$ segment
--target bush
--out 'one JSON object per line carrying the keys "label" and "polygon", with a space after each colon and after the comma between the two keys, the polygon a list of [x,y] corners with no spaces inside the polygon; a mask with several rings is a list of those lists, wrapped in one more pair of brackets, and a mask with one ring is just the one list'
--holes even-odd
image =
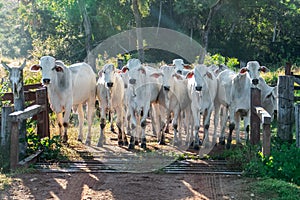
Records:
{"label": "bush", "polygon": [[289,144],[285,143],[280,145],[276,144],[272,146],[271,151],[271,156],[263,156],[262,152],[258,152],[257,156],[246,165],[245,169],[246,175],[250,176],[261,177],[267,177],[279,179],[294,183],[300,186],[300,149],[294,144]]}
{"label": "bush", "polygon": [[47,137],[43,138],[40,140],[37,134],[31,133],[29,134],[27,134],[27,140],[28,144],[27,153],[30,154],[38,150],[42,150],[43,151],[40,157],[41,160],[48,161],[58,160],[60,156],[62,144],[61,143],[61,139],[59,135],[54,136],[51,138]]}

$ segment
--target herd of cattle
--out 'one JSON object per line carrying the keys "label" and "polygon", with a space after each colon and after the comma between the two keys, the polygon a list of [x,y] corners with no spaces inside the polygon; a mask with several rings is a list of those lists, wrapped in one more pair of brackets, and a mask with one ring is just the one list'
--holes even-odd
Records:
{"label": "herd of cattle", "polygon": [[[237,143],[240,143],[240,121],[244,118],[246,138],[248,138],[250,118],[250,87],[260,88],[262,105],[272,117],[277,106],[277,87],[270,87],[260,75],[260,71],[264,72],[269,70],[255,61],[248,62],[246,67],[241,68],[237,74],[224,65],[216,66],[197,65],[192,68],[184,63],[182,59],[175,59],[171,65],[164,65],[157,68],[151,67],[141,63],[139,59],[130,59],[121,70],[115,68],[114,64],[106,64],[98,73],[98,81],[92,68],[87,63],[79,63],[66,67],[63,62],[49,56],[43,56],[38,64],[31,66],[31,71],[42,71],[42,82],[48,89],[48,95],[51,108],[57,115],[59,129],[64,142],[68,141],[67,131],[71,110],[78,112],[79,120],[79,131],[78,140],[83,141],[83,130],[84,113],[83,104],[87,104],[87,110],[88,132],[86,140],[87,145],[91,145],[91,130],[96,98],[100,101],[100,134],[98,146],[102,146],[105,141],[104,130],[106,123],[106,116],[109,111],[116,115],[116,124],[118,128],[118,145],[128,145],[128,149],[132,149],[141,141],[141,147],[146,149],[146,137],[145,130],[147,117],[151,117],[153,132],[160,144],[165,144],[165,133],[171,119],[174,131],[173,145],[182,145],[182,134],[185,134],[185,143],[198,150],[201,142],[208,144],[211,115],[214,120],[213,138],[215,142],[218,134],[220,143],[225,144],[225,127],[229,119],[229,134],[227,140],[227,148],[231,145],[233,129],[235,129]],[[203,118],[204,137],[202,142],[199,137],[200,122]],[[217,129],[219,124],[221,128],[219,134]],[[126,136],[130,136],[129,145]]]}

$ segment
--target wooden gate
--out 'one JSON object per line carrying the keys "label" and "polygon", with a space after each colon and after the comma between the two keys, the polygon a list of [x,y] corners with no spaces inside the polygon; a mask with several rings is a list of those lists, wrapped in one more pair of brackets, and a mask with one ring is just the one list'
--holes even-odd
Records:
{"label": "wooden gate", "polygon": [[[5,160],[10,162],[5,166],[14,169],[18,166],[19,162],[19,154],[20,150],[19,137],[21,131],[26,132],[26,127],[20,126],[21,123],[28,118],[33,117],[37,122],[37,133],[39,138],[50,137],[49,120],[49,112],[47,94],[47,89],[39,84],[35,84],[31,85],[24,85],[24,97],[23,101],[27,103],[29,106],[23,110],[13,112],[13,106],[2,106],[1,124],[0,147],[7,152],[1,151],[3,161]],[[5,93],[1,95],[1,101],[10,101],[10,104],[14,103],[14,98],[12,93]]]}

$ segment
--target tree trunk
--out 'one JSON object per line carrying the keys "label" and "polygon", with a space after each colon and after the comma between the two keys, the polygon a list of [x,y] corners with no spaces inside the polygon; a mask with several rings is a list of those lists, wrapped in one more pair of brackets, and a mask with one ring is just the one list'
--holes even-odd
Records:
{"label": "tree trunk", "polygon": [[203,30],[202,37],[203,46],[203,50],[200,54],[199,64],[203,64],[204,62],[206,51],[207,53],[209,39],[209,35],[211,27],[211,23],[216,12],[217,11],[219,10],[225,1],[226,0],[218,0],[210,9],[208,17],[206,21],[206,23]]}
{"label": "tree trunk", "polygon": [[85,48],[87,55],[87,61],[92,67],[94,71],[96,71],[95,60],[96,58],[89,56],[89,54],[91,50],[91,41],[92,35],[91,24],[90,19],[87,12],[85,4],[85,0],[78,0],[78,3],[81,14],[83,18],[83,23],[85,34]]}
{"label": "tree trunk", "polygon": [[136,25],[137,42],[138,52],[138,57],[142,63],[143,61],[144,63],[144,55],[143,44],[143,40],[141,28],[141,15],[138,6],[138,0],[132,0],[132,8],[135,19]]}

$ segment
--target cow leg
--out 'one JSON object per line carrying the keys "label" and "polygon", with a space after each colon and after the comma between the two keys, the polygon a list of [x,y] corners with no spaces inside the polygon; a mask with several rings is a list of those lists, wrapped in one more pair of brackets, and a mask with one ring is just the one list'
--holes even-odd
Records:
{"label": "cow leg", "polygon": [[[249,141],[249,137],[250,125],[250,118],[249,114],[245,117],[244,118],[244,123],[245,131],[245,135],[246,143],[250,142]],[[250,113],[249,110],[248,113]]]}
{"label": "cow leg", "polygon": [[224,108],[223,110],[222,108],[223,113],[222,111],[223,115],[221,115],[221,124],[220,122],[221,128],[221,133],[219,138],[219,142],[221,145],[225,145],[225,132],[226,124],[228,117],[228,108]]}
{"label": "cow leg", "polygon": [[64,130],[63,125],[63,113],[56,113],[57,119],[59,130],[59,134],[61,137],[62,140],[63,138],[63,132],[64,132],[63,128]]}
{"label": "cow leg", "polygon": [[236,119],[235,118],[236,124],[236,144],[240,144],[241,143],[240,136],[240,122],[241,118],[240,114],[237,113],[235,117]]}
{"label": "cow leg", "polygon": [[[87,110],[87,118],[88,128],[88,132],[86,141],[89,141],[87,140],[91,141],[91,129],[93,121],[93,117],[95,109],[94,104],[95,100],[93,97],[92,99],[88,101]],[[83,116],[83,121],[84,119],[84,114]]]}
{"label": "cow leg", "polygon": [[210,146],[209,143],[209,131],[208,131],[210,124],[210,119],[212,111],[212,109],[208,109],[207,113],[205,114],[204,125],[204,137],[205,137],[204,139],[205,147],[209,147]]}
{"label": "cow leg", "polygon": [[193,114],[194,122],[194,136],[193,147],[195,150],[199,150],[199,144],[200,146],[199,137],[200,122],[200,118],[198,110],[192,110]]}
{"label": "cow leg", "polygon": [[174,112],[174,117],[172,122],[174,131],[173,145],[176,146],[178,146],[179,145],[178,136],[177,137],[178,133],[178,117],[179,113],[178,109],[175,109]]}
{"label": "cow leg", "polygon": [[84,119],[84,114],[82,104],[78,105],[77,111],[78,113],[79,125],[78,140],[78,141],[82,142],[83,140],[83,135],[82,131],[83,127],[83,123],[80,123],[84,120],[83,117]]}
{"label": "cow leg", "polygon": [[213,140],[213,144],[216,144],[217,132],[217,130],[219,122],[220,109],[220,105],[219,103],[215,103],[215,107],[214,116],[215,114],[214,119],[214,127]]}
{"label": "cow leg", "polygon": [[106,124],[106,119],[102,117],[100,119],[100,135],[97,146],[99,147],[103,147],[103,145],[105,142],[105,138],[104,131]]}
{"label": "cow leg", "polygon": [[[63,138],[63,142],[67,142],[68,140],[67,130],[68,128],[70,115],[71,113],[71,104],[70,106],[66,106],[64,115],[63,120],[64,133]],[[80,126],[80,122],[79,120],[79,124]]]}
{"label": "cow leg", "polygon": [[137,122],[136,117],[134,112],[131,112],[131,132],[132,130],[131,134],[130,141],[128,148],[129,149],[134,149],[135,147],[136,138],[137,134]]}
{"label": "cow leg", "polygon": [[146,138],[145,134],[146,122],[146,118],[150,108],[150,105],[146,104],[148,105],[144,106],[142,119],[141,119],[140,123],[142,131],[140,132],[142,133],[141,136],[141,148],[146,149]]}
{"label": "cow leg", "polygon": [[115,130],[113,125],[114,113],[114,112],[109,111],[108,113],[110,125],[110,128],[111,132],[115,133]]}

